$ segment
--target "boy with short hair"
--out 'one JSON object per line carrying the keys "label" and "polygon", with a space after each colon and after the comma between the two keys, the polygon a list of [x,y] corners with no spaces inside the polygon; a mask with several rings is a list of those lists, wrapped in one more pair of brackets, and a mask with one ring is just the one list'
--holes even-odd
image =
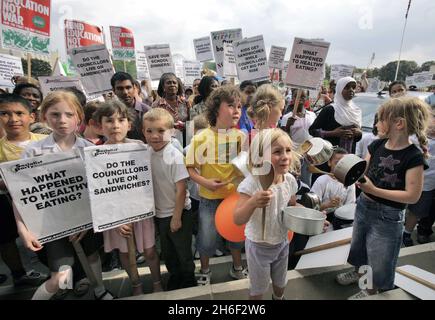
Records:
{"label": "boy with short hair", "polygon": [[[215,216],[217,209],[224,199],[237,191],[238,181],[242,175],[230,162],[239,154],[247,141],[246,136],[236,128],[241,116],[241,93],[235,86],[227,85],[212,92],[206,102],[206,116],[211,128],[204,130],[193,138],[186,160],[188,169],[191,179],[199,185],[200,204],[199,213],[198,250],[200,254],[201,268],[198,277],[198,283],[202,285],[209,285],[211,276],[210,259],[215,253],[219,236],[215,222]],[[230,241],[229,246],[233,260],[233,264],[230,270],[230,276],[238,280],[247,278],[247,271],[243,266],[241,251],[245,242],[235,243]]]}
{"label": "boy with short hair", "polygon": [[167,287],[168,290],[173,290],[196,286],[195,269],[191,248],[192,236],[192,221],[191,204],[186,184],[189,174],[184,163],[183,155],[171,142],[172,130],[174,130],[174,119],[169,112],[161,108],[154,108],[145,114],[143,120],[143,133],[148,144],[151,148],[151,164],[153,180],[154,197],[156,214],[156,224],[159,230],[163,259],[170,275]]}
{"label": "boy with short hair", "polygon": [[[333,213],[338,207],[356,202],[356,193],[355,184],[347,188],[334,177],[326,174],[319,177],[313,185],[310,191],[319,196],[321,203],[321,211],[324,211],[328,212],[328,221],[335,223]],[[331,172],[333,172],[338,163],[348,152],[342,148],[336,148],[331,158],[328,162],[328,166],[331,168]],[[335,229],[339,228],[338,225],[334,224]]]}
{"label": "boy with short hair", "polygon": [[[45,135],[35,134],[30,132],[30,125],[35,121],[35,115],[29,102],[23,98],[19,96],[11,94],[0,95],[0,123],[6,134],[0,141],[0,163],[5,162],[19,160],[24,149],[29,143],[47,138]],[[26,272],[23,266],[16,243],[18,236],[17,229],[10,197],[9,196],[4,182],[0,178],[0,206],[2,209],[2,214],[0,214],[0,255],[11,271],[13,280],[15,286],[28,285],[32,285],[37,286],[47,278],[35,271]],[[6,280],[5,276],[0,275],[0,283]]]}

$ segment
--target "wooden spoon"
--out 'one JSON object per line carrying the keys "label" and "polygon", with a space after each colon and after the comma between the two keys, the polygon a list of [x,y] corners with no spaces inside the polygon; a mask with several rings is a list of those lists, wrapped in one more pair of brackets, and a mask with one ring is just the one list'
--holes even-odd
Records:
{"label": "wooden spoon", "polygon": [[[263,191],[267,191],[272,185],[275,178],[275,172],[273,166],[269,162],[270,166],[270,170],[268,174],[258,176],[260,183],[262,187]],[[266,218],[266,208],[262,208],[262,219],[263,241],[265,240],[266,236],[265,220]]]}
{"label": "wooden spoon", "polygon": [[312,248],[299,251],[294,254],[296,256],[301,256],[301,255],[313,253],[321,251],[338,247],[345,245],[350,244],[352,240],[352,238],[347,238],[349,239],[345,239],[326,244],[317,246]]}

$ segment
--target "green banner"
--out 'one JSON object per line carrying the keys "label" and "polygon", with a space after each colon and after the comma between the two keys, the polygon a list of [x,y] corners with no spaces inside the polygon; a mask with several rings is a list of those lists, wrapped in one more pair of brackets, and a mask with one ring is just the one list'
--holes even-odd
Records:
{"label": "green banner", "polygon": [[46,37],[40,37],[26,33],[14,30],[8,29],[2,29],[2,48],[12,49],[40,54],[50,54],[49,47],[50,42],[50,38]]}
{"label": "green banner", "polygon": [[117,49],[113,49],[113,56],[114,60],[135,60],[135,51],[133,50]]}

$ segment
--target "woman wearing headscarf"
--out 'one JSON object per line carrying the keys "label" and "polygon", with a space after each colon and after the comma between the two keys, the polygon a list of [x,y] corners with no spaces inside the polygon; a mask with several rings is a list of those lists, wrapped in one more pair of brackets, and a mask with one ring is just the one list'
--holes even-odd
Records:
{"label": "woman wearing headscarf", "polygon": [[362,126],[362,110],[352,102],[357,84],[356,80],[350,77],[346,77],[341,79],[337,82],[335,99],[333,103],[322,110],[312,125],[309,130],[310,134],[315,137],[320,137],[332,143],[332,145],[342,147],[350,153],[355,154],[356,144],[361,139],[362,135],[361,125]]}

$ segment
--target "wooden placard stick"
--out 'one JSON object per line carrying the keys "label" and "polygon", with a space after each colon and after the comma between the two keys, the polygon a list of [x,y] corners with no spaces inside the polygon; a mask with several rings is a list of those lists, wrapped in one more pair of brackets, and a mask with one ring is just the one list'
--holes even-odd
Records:
{"label": "wooden placard stick", "polygon": [[299,256],[303,255],[317,252],[342,246],[345,245],[350,244],[352,239],[350,238],[346,239],[345,239],[337,241],[322,245],[317,246],[312,248],[299,251],[294,254],[295,256]]}
{"label": "wooden placard stick", "polygon": [[31,72],[32,68],[32,58],[31,53],[27,53],[27,75],[28,81],[30,81],[32,76]]}
{"label": "wooden placard stick", "polygon": [[134,228],[132,225],[132,232],[131,236],[127,239],[128,252],[129,268],[129,274],[131,278],[132,285],[133,287],[138,286],[141,284],[137,267],[136,256],[136,248],[135,241]]}
{"label": "wooden placard stick", "polygon": [[123,60],[124,72],[127,73],[127,64],[126,60]]}
{"label": "wooden placard stick", "polygon": [[271,77],[271,81],[273,84],[276,69],[274,67],[272,73]]}
{"label": "wooden placard stick", "polygon": [[[300,108],[299,105],[303,91],[302,93],[302,89],[298,89],[297,94],[294,105],[293,112],[293,116],[297,116],[303,110],[299,111]],[[304,106],[301,107],[304,108]]]}
{"label": "wooden placard stick", "polygon": [[92,269],[81,245],[80,242],[74,241],[72,243],[78,258],[88,279],[93,287],[97,287],[103,284],[97,280],[97,278]]}
{"label": "wooden placard stick", "polygon": [[433,290],[435,290],[435,284],[419,277],[410,273],[397,268],[396,271],[398,273],[416,282],[429,288]]}

